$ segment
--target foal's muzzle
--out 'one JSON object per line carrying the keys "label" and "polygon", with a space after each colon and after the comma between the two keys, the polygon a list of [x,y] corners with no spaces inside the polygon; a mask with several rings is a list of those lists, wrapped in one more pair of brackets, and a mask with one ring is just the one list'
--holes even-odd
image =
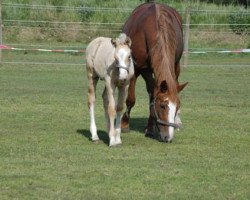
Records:
{"label": "foal's muzzle", "polygon": [[116,66],[120,69],[120,68],[126,70],[128,73],[129,71],[128,67],[126,67],[119,65],[120,66]]}

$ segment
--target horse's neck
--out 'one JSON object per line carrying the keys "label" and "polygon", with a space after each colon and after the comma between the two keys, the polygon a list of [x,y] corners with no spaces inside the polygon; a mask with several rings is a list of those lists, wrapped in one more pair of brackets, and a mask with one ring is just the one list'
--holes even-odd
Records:
{"label": "horse's neck", "polygon": [[107,42],[106,41],[104,42],[99,47],[99,48],[95,57],[96,61],[103,65],[103,64],[107,66],[105,67],[109,67],[114,61],[114,54],[115,50],[113,46]]}

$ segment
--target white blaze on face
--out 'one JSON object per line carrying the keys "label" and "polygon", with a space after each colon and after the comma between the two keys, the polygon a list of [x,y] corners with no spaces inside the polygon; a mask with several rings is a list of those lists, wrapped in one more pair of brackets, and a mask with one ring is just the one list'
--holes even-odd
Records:
{"label": "white blaze on face", "polygon": [[125,70],[129,68],[129,64],[131,63],[127,62],[130,60],[128,58],[130,53],[129,49],[121,48],[120,48],[117,53],[116,55],[118,63],[118,65],[122,67],[123,68],[119,68],[119,79],[122,80],[127,79],[128,74],[128,70]]}
{"label": "white blaze on face", "polygon": [[[169,123],[174,123],[175,121],[176,107],[177,107],[176,104],[170,101],[169,100],[169,105],[168,103],[169,108],[168,119]],[[174,127],[170,126],[169,126],[169,136],[168,141],[171,141],[173,139],[174,135]]]}

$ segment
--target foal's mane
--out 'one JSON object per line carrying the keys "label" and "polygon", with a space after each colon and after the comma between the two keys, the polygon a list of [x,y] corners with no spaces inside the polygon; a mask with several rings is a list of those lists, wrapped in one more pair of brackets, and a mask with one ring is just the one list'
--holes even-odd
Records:
{"label": "foal's mane", "polygon": [[172,19],[173,15],[169,12],[171,12],[170,7],[168,10],[163,8],[164,5],[158,4],[154,4],[155,11],[156,15],[157,33],[157,41],[153,47],[150,52],[151,59],[151,63],[154,69],[153,69],[155,77],[155,81],[156,87],[159,87],[162,81],[166,81],[168,87],[168,91],[170,95],[170,98],[175,99],[177,95],[176,79],[175,70],[175,64],[176,42],[176,35],[173,24]]}

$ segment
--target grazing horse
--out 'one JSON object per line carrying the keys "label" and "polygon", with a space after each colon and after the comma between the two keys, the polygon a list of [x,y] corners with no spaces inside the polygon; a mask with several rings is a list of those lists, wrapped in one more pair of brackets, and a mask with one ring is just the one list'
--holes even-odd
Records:
{"label": "grazing horse", "polygon": [[150,113],[145,131],[145,135],[151,137],[155,136],[155,126],[158,128],[162,141],[167,142],[173,141],[174,133],[174,128],[178,128],[182,124],[178,115],[180,106],[180,100],[178,94],[187,84],[180,85],[178,79],[180,72],[180,61],[183,51],[182,19],[176,10],[166,5],[150,2],[138,6],[132,13],[124,25],[123,30],[132,40],[132,44],[131,48],[135,66],[135,74],[131,80],[128,91],[128,96],[126,100],[127,109],[122,118],[122,131],[129,131],[130,112],[135,103],[135,86],[138,76],[141,74],[145,82],[150,101]]}
{"label": "grazing horse", "polygon": [[[127,89],[131,78],[134,74],[134,67],[133,62],[131,56],[131,39],[125,35],[127,34],[122,33],[119,37],[115,39],[100,37],[95,39],[87,46],[86,51],[86,65],[89,82],[88,97],[88,103],[90,114],[90,131],[92,135],[92,140],[95,141],[99,140],[97,133],[97,131],[94,114],[95,92],[97,83],[99,79],[105,80],[105,88],[102,95],[105,114],[107,121],[107,127],[109,135],[109,146],[113,146],[121,144],[121,140],[120,136],[121,130],[121,121],[122,111],[124,106],[127,93]],[[115,105],[115,92],[116,86],[118,89],[118,98],[117,105]]]}

